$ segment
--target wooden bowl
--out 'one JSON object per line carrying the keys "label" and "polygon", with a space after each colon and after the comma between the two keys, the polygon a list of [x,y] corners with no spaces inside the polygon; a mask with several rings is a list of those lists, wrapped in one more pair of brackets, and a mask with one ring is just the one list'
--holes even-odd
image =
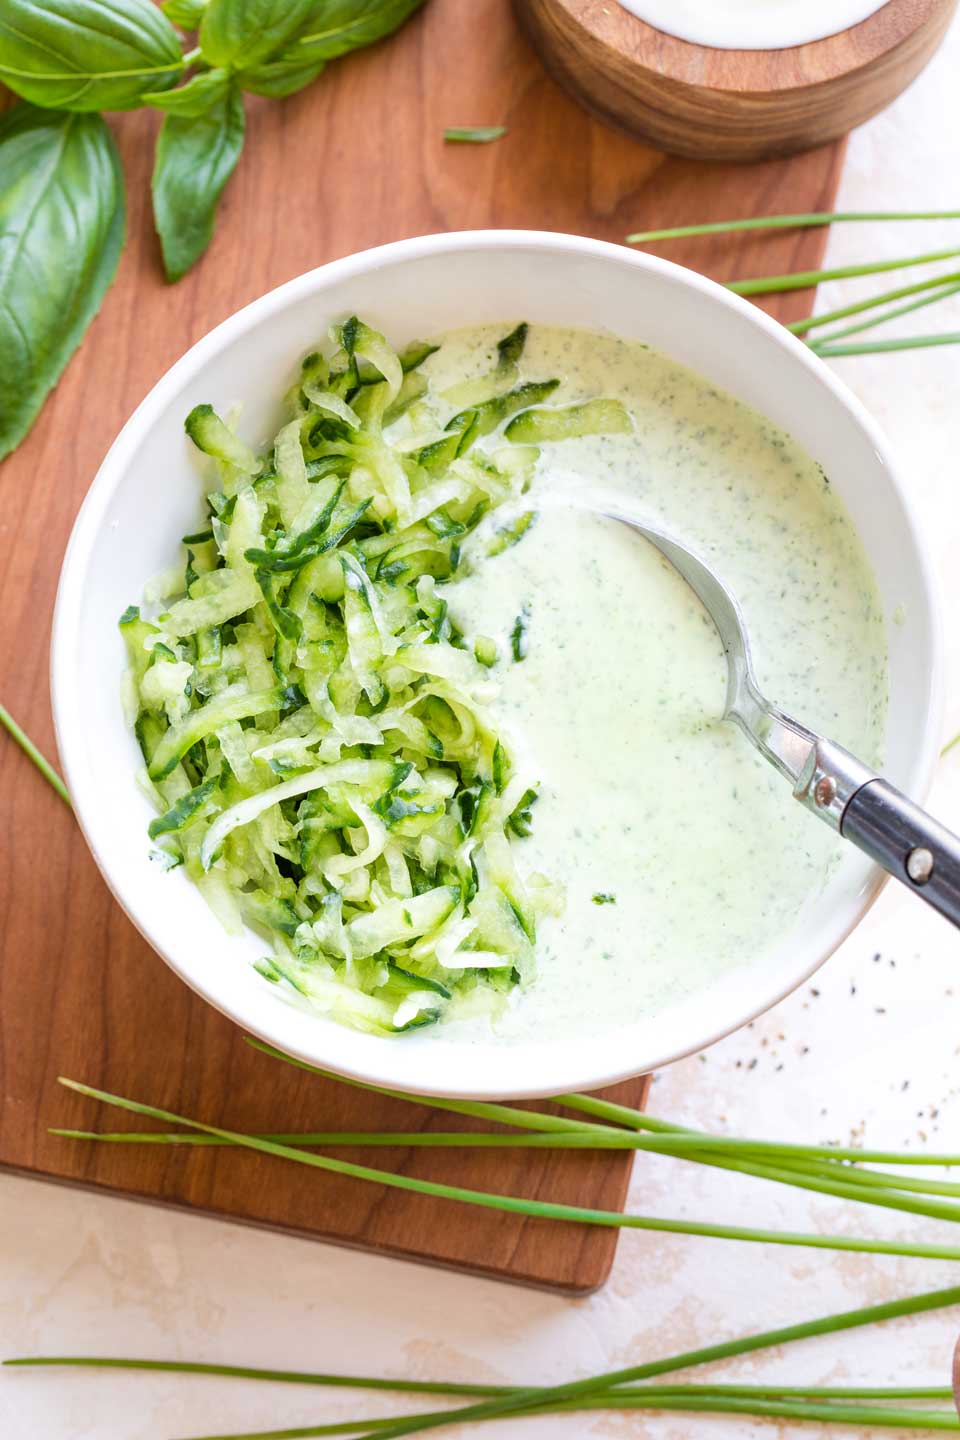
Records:
{"label": "wooden bowl", "polygon": [[513,0],[518,19],[550,72],[582,104],[605,120],[667,152],[701,160],[756,160],[790,154],[835,140],[883,109],[915,78],[935,52],[956,9],[958,0],[892,0],[865,21],[832,37],[780,51],[719,50],[685,42],[655,29],[612,0]]}

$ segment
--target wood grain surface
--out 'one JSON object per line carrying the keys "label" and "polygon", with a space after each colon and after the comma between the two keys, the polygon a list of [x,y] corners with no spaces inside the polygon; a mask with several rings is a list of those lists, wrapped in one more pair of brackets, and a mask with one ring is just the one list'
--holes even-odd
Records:
{"label": "wood grain surface", "polygon": [[670,153],[706,160],[754,160],[790,154],[838,139],[885,107],[917,76],[936,50],[956,9],[957,0],[892,0],[859,25],[822,40],[782,50],[754,51],[713,49],[689,43],[655,29],[611,0],[515,0],[516,13],[549,70],[578,100],[604,119]]}
{"label": "wood grain surface", "polygon": [[[488,226],[565,230],[618,240],[634,229],[788,209],[831,208],[841,159],[835,146],[790,161],[736,169],[669,160],[590,119],[557,89],[521,38],[506,0],[434,0],[393,40],[333,65],[318,85],[286,102],[250,102],[247,150],[226,197],[215,242],[198,268],[174,289],[163,284],[147,198],[156,117],[147,112],[116,118],[130,194],[129,241],[118,282],[28,441],[0,469],[0,698],[49,754],[54,754],[47,676],[49,625],[60,562],[75,513],[103,455],[132,408],[184,349],[239,306],[310,267],[354,250],[417,233]],[[148,948],[110,897],[67,809],[0,732],[0,947],[0,1164],[15,1171],[574,1293],[596,1288],[610,1271],[617,1233],[504,1216],[375,1188],[240,1152],[85,1146],[48,1136],[48,1126],[124,1126],[55,1084],[58,1072],[209,1121],[246,1129],[451,1129],[451,1118],[306,1076],[248,1049],[233,1026],[187,990]],[[624,1204],[631,1160],[622,1155],[498,1152],[377,1152],[373,1164],[476,1187],[614,1209]],[[668,253],[721,277],[817,265],[825,235],[810,232],[675,246]],[[443,146],[444,126],[505,122],[510,135],[488,146]],[[807,313],[809,294],[775,302],[781,318]],[[628,1103],[642,1103],[646,1086],[640,1079],[613,1092]],[[465,320],[491,319],[477,296],[466,302]]]}

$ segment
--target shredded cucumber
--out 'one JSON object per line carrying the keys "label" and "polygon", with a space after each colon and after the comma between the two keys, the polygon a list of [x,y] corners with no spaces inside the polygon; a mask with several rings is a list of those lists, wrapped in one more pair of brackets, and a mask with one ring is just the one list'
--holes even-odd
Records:
{"label": "shredded cucumber", "polygon": [[527,408],[507,425],[505,436],[510,441],[536,444],[598,434],[626,433],[632,430],[632,421],[620,401],[609,399],[595,399],[576,405],[561,408],[557,407]]}
{"label": "shredded cucumber", "polygon": [[369,1033],[392,1034],[428,1025],[459,1004],[494,1006],[533,973],[538,919],[556,913],[563,900],[545,876],[522,874],[522,840],[530,834],[538,777],[524,774],[489,714],[499,668],[527,655],[530,615],[524,610],[504,648],[489,636],[462,636],[450,619],[442,586],[455,575],[489,565],[526,536],[537,514],[521,505],[539,456],[536,444],[630,425],[623,407],[602,398],[573,408],[543,406],[560,381],[520,375],[529,327],[519,324],[497,344],[487,373],[435,394],[420,367],[438,347],[419,340],[397,353],[374,328],[354,317],[331,331],[333,350],[307,355],[275,442],[257,455],[209,405],[197,405],[186,419],[187,434],[210,459],[209,520],[184,538],[185,557],[154,583],[148,614],[132,606],[119,621],[128,659],[124,699],[147,767],[141,781],[156,804],[151,855],[165,870],[182,866],[231,934],[248,925],[270,946],[255,968],[290,997]]}

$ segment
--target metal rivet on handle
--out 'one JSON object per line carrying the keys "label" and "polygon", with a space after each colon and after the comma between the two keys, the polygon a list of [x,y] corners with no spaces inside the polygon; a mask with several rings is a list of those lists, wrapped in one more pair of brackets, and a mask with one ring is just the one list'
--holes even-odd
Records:
{"label": "metal rivet on handle", "polygon": [[833,803],[837,794],[837,782],[833,776],[824,776],[818,780],[814,789],[814,798],[817,805],[822,808],[827,807]]}
{"label": "metal rivet on handle", "polygon": [[922,885],[928,882],[933,875],[934,867],[934,858],[930,850],[924,847],[916,847],[908,855],[906,861],[906,869],[908,877],[917,885]]}

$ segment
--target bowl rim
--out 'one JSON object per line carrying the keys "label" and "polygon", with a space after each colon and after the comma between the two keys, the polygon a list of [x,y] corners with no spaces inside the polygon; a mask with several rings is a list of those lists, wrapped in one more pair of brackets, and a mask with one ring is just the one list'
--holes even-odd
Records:
{"label": "bowl rim", "polygon": [[[386,1047],[378,1050],[376,1063],[353,1066],[326,1060],[315,1050],[285,1042],[281,1047],[269,1025],[259,1028],[231,1007],[229,995],[215,994],[152,934],[92,833],[79,730],[71,721],[82,710],[74,664],[81,597],[90,553],[109,503],[145,433],[192,374],[241,336],[315,290],[404,261],[467,250],[555,251],[608,261],[646,271],[699,292],[735,312],[776,343],[811,374],[853,418],[877,452],[904,515],[924,599],[931,652],[926,725],[914,759],[911,795],[922,801],[929,790],[939,752],[944,703],[943,618],[936,572],[899,466],[880,427],[849,387],[781,324],[722,285],[681,265],[610,242],[563,233],[528,230],[466,230],[414,237],[363,250],[312,269],[276,287],[230,315],[192,345],[153,385],[112,442],[80,506],[64,554],[53,614],[50,655],[50,679],[55,736],[64,774],[83,836],[111,893],[150,947],[196,993],[240,1027],[309,1064],[367,1085],[397,1088],[398,1081]],[[643,1063],[545,1084],[516,1086],[494,1081],[480,1088],[445,1081],[442,1089],[403,1078],[402,1088],[409,1093],[457,1098],[501,1099],[599,1089],[672,1063],[707,1048],[778,1004],[820,968],[865,916],[888,877],[874,866],[842,925],[837,925],[810,961],[750,999],[743,1015]]]}

